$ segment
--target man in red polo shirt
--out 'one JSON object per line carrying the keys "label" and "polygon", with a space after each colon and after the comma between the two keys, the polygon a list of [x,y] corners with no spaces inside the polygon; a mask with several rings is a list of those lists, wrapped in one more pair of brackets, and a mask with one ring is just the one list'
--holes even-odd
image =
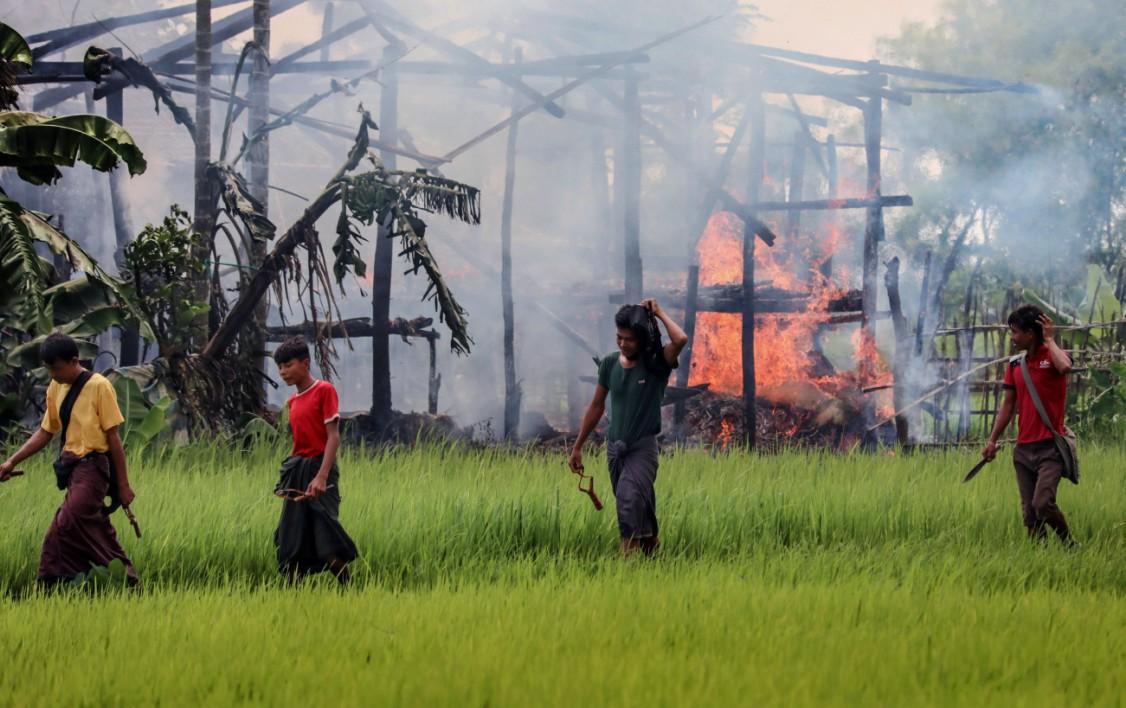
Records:
{"label": "man in red polo shirt", "polygon": [[[1024,523],[1031,539],[1040,539],[1046,536],[1045,526],[1050,526],[1065,543],[1072,543],[1065,517],[1056,503],[1057,488],[1064,471],[1064,461],[1054,441],[1052,430],[1063,432],[1068,374],[1072,365],[1070,358],[1054,340],[1054,327],[1051,319],[1034,305],[1024,305],[1011,313],[1008,319],[1012,343],[1025,353],[1012,359],[1006,369],[1003,385],[1006,393],[989,440],[983,451],[983,457],[992,460],[996,455],[998,439],[1007,427],[1015,411],[1019,414],[1017,443],[1014,450],[1014,460]],[[1050,420],[1052,429],[1045,426],[1029,393],[1021,367],[1021,357],[1027,360],[1030,375]]]}

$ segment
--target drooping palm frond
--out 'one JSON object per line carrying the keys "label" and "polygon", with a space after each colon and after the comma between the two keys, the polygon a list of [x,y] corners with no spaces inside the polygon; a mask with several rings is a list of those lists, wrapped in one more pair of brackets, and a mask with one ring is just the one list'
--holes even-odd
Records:
{"label": "drooping palm frond", "polygon": [[265,207],[260,201],[250,194],[249,188],[242,176],[229,165],[221,162],[209,164],[208,176],[212,180],[230,218],[237,218],[253,240],[263,242],[272,240],[276,231],[276,226],[265,214]]}
{"label": "drooping palm frond", "polygon": [[424,270],[429,282],[422,298],[433,300],[440,320],[446,324],[451,333],[451,350],[460,355],[469,353],[473,342],[468,333],[467,313],[458,302],[445,282],[437,262],[430,250],[425,238],[426,224],[406,210],[396,209],[394,215],[398,232],[391,234],[400,236],[402,249],[400,255],[408,259],[412,266],[405,273],[416,274],[420,269]]}
{"label": "drooping palm frond", "polygon": [[[146,64],[134,58],[124,58],[92,45],[87,50],[83,62],[83,71],[86,78],[98,84],[109,74],[117,70],[131,85],[147,88],[152,92],[154,100],[154,108],[158,114],[162,103],[169,109],[177,123],[185,126],[194,142],[196,138],[196,127],[191,113],[173,99],[171,90],[164,84]],[[94,91],[95,99],[101,98],[103,89],[99,88]]]}
{"label": "drooping palm frond", "polygon": [[36,184],[51,183],[61,176],[58,166],[72,166],[79,160],[100,171],[109,171],[124,161],[131,175],[143,173],[147,167],[144,156],[127,131],[115,122],[98,115],[76,115],[52,117],[36,113],[10,111],[0,113],[0,166],[15,167],[19,176],[26,181]]}
{"label": "drooping palm frond", "polygon": [[143,312],[135,300],[130,290],[122,281],[106,272],[79,244],[49,223],[43,215],[26,209],[18,203],[0,195],[0,204],[5,200],[10,203],[7,208],[18,217],[32,240],[45,244],[52,252],[65,258],[72,270],[83,273],[92,284],[105,290],[111,295],[114,303],[123,310],[124,316],[139,329],[141,335],[147,339],[154,340],[155,336]]}
{"label": "drooping palm frond", "polygon": [[20,204],[0,193],[0,267],[5,275],[5,286],[14,290],[25,306],[22,315],[41,310],[43,302],[43,291],[48,285],[48,273],[44,263],[34,249],[35,239],[21,216],[25,210]]}
{"label": "drooping palm frond", "polygon": [[441,214],[468,224],[479,225],[481,217],[480,192],[476,188],[450,179],[429,174],[423,169],[413,172],[400,173],[399,183],[403,188],[404,193],[414,206],[423,210]]}
{"label": "drooping palm frond", "polygon": [[252,53],[256,52],[262,55],[268,63],[268,55],[258,42],[250,41],[244,45],[235,69],[230,90],[230,98],[224,123],[220,147],[219,161],[225,161],[229,145],[230,131],[234,122],[238,84],[246,62]]}

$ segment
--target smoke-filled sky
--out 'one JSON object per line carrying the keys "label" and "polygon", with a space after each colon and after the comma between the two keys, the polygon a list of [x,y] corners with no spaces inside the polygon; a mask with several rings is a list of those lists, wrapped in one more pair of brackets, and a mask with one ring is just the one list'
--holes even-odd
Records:
{"label": "smoke-filled sky", "polygon": [[[517,325],[517,366],[528,406],[557,418],[568,392],[560,377],[573,381],[587,372],[591,359],[555,332],[530,303],[550,302],[593,346],[604,352],[613,347],[606,292],[621,289],[621,215],[613,206],[614,151],[621,147],[621,115],[606,94],[622,91],[620,77],[576,91],[560,101],[577,119],[559,121],[539,111],[520,123],[513,230]],[[690,108],[737,93],[745,86],[745,68],[707,62],[714,41],[735,39],[860,60],[875,58],[877,39],[898,33],[903,24],[938,20],[940,0],[762,0],[748,23],[718,22],[653,51],[645,86],[646,118],[670,135],[691,144]],[[518,14],[515,38],[534,58],[634,47],[731,5],[727,0],[696,0],[692,3],[577,0],[480,0],[471,6],[450,0],[389,0],[402,13],[461,42],[479,42],[479,51],[498,61],[501,53],[502,20]],[[503,392],[500,351],[500,299],[495,277],[467,264],[466,251],[491,266],[499,266],[499,215],[504,186],[504,135],[497,135],[442,168],[446,175],[482,189],[484,221],[476,230],[434,218],[428,236],[451,285],[470,314],[470,331],[477,344],[470,360],[450,357],[444,337],[439,362],[443,377],[440,409],[465,424],[496,417]],[[411,74],[400,79],[399,120],[421,152],[440,156],[503,118],[510,109],[510,91],[496,82]],[[647,288],[683,283],[690,234],[697,234],[701,180],[648,139],[643,143],[642,246]],[[191,143],[165,112],[155,115],[149,95],[133,90],[126,99],[125,122],[147,154],[150,171],[128,182],[129,214],[135,228],[161,219],[170,203],[192,204]],[[270,192],[270,216],[284,230],[305,206],[298,194],[314,196],[340,165],[350,140],[291,126],[271,136],[271,184],[286,190]],[[47,0],[34,3],[0,0],[0,17],[26,35],[78,22],[181,4],[183,0]],[[112,230],[103,177],[75,171],[49,196],[72,210],[66,226],[102,259],[111,259]],[[405,410],[425,409],[426,350],[397,340],[392,343],[395,406]],[[325,3],[313,1],[273,19],[271,55],[281,57],[320,37]],[[365,342],[355,342],[355,351],[344,350],[340,392],[345,409],[362,410],[369,400],[371,358]],[[190,13],[179,20],[121,29],[115,37],[96,40],[103,46],[124,45],[138,53],[192,33]],[[357,123],[356,105],[361,102],[378,116],[381,93],[376,82],[363,82],[351,96],[334,96],[309,115],[350,132]],[[796,123],[776,113],[769,119],[772,147],[765,199],[780,199]],[[290,73],[271,83],[271,103],[288,109],[329,84],[328,76]],[[392,316],[431,314],[431,304],[419,302],[424,283],[397,270],[393,286]],[[355,34],[334,48],[332,59],[376,58],[384,42],[371,30]],[[849,108],[823,113],[814,100],[802,97],[803,109],[826,115],[838,138],[856,141],[857,114]],[[859,196],[864,184],[859,151],[845,149],[841,158],[842,195]],[[340,298],[345,318],[370,315],[370,282],[349,284],[348,296]],[[699,153],[714,161],[738,122],[738,109],[720,119]],[[727,184],[733,193],[743,193],[749,176],[743,153],[736,160]],[[54,110],[65,113],[104,110],[80,95]],[[359,16],[355,2],[335,2],[337,26]],[[889,169],[885,174],[885,193],[911,192]],[[407,60],[419,63],[443,58],[431,47],[420,47]],[[550,31],[553,13],[574,15],[558,38]],[[228,62],[249,36],[225,42],[219,60]],[[821,196],[821,180],[810,167],[805,198]],[[535,77],[529,82],[544,92],[562,85],[559,77]],[[862,233],[857,214],[843,215],[846,237]],[[225,106],[215,103],[212,134],[217,138]],[[712,95],[695,93],[701,77],[707,77]],[[247,6],[215,10],[215,21]],[[227,91],[230,76],[216,76],[214,86]],[[332,237],[331,218],[321,223],[321,236]],[[459,30],[455,20],[469,17],[472,27]],[[176,99],[192,107],[191,93],[179,93]],[[83,47],[75,47],[64,58],[79,59]],[[806,228],[816,227],[821,217],[810,215]]]}
{"label": "smoke-filled sky", "polygon": [[906,2],[882,0],[762,0],[757,3],[760,12],[767,17],[758,24],[753,36],[754,40],[764,44],[860,60],[872,58],[877,37],[895,34],[904,22],[931,21],[937,18],[940,0],[913,0]]}

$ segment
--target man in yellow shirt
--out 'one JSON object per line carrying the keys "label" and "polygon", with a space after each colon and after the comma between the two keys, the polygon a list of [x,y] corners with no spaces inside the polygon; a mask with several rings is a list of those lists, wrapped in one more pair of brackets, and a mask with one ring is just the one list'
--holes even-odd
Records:
{"label": "man in yellow shirt", "polygon": [[[51,334],[40,346],[40,355],[52,379],[47,391],[46,410],[41,426],[14,455],[0,465],[0,482],[9,480],[19,463],[43,449],[55,436],[65,429],[59,459],[55,466],[60,488],[66,488],[66,497],[57,512],[44,540],[37,580],[40,584],[48,586],[70,579],[94,566],[104,566],[119,558],[126,566],[130,584],[139,582],[136,570],[118,541],[104,504],[106,495],[114,496],[127,507],[135,496],[129,484],[125,456],[118,429],[123,420],[112,384],[99,374],[89,372],[81,366],[76,342],[64,334]],[[78,390],[77,395],[67,396],[72,389]]]}

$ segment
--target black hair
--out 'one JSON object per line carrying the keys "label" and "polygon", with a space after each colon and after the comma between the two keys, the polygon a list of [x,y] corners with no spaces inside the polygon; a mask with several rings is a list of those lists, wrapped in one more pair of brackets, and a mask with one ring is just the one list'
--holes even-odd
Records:
{"label": "black hair", "polygon": [[641,305],[623,305],[615,315],[615,326],[621,328],[630,330],[638,342],[640,351],[640,359],[644,366],[653,372],[667,369],[668,365],[664,358],[660,331],[657,325],[656,317],[646,308]]}
{"label": "black hair", "polygon": [[68,362],[79,358],[78,346],[75,340],[69,336],[61,333],[53,333],[47,336],[39,348],[39,353],[41,361],[49,366],[59,362]]}
{"label": "black hair", "polygon": [[310,360],[310,354],[309,348],[304,338],[300,336],[296,336],[285,339],[275,350],[273,356],[275,363],[279,365],[295,359],[300,360]]}
{"label": "black hair", "polygon": [[1007,321],[1008,325],[1023,331],[1033,331],[1040,343],[1044,340],[1042,324],[1039,320],[1045,314],[1040,308],[1034,305],[1027,304],[1019,307],[1010,314]]}

